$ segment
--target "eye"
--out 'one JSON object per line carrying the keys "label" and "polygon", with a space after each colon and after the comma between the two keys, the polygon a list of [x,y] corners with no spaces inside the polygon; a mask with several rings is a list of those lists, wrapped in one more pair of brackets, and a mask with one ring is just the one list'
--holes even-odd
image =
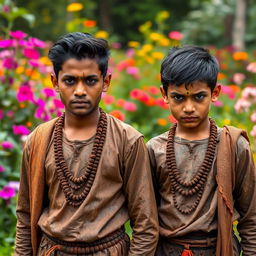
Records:
{"label": "eye", "polygon": [[172,96],[172,97],[175,101],[180,102],[184,100],[184,96],[177,94],[173,95]]}
{"label": "eye", "polygon": [[97,79],[93,78],[86,78],[86,84],[90,86],[94,85],[99,81]]}
{"label": "eye", "polygon": [[195,100],[200,101],[201,101],[207,96],[204,94],[198,94],[194,96]]}
{"label": "eye", "polygon": [[75,79],[70,77],[68,78],[64,78],[63,81],[66,85],[71,85],[75,84]]}

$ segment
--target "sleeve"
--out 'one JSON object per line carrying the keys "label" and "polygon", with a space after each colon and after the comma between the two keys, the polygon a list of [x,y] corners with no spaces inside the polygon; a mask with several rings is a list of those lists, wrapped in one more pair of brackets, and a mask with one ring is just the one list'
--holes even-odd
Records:
{"label": "sleeve", "polygon": [[129,256],[138,255],[145,255],[149,256],[154,255],[158,239],[158,221],[156,205],[151,176],[147,149],[142,136],[130,148],[125,157],[124,188],[127,200],[130,220],[133,231],[131,244],[129,254]]}
{"label": "sleeve", "polygon": [[150,140],[147,144],[147,147],[149,156],[151,171],[153,185],[154,189],[155,197],[157,205],[157,207],[160,203],[160,197],[159,188],[158,184],[156,171],[157,169],[156,161],[154,151],[150,142],[151,142]]}
{"label": "sleeve", "polygon": [[29,144],[27,140],[24,148],[21,166],[20,185],[17,204],[16,211],[17,218],[16,233],[15,256],[21,255],[24,256],[28,255],[32,255],[31,235],[30,222],[30,210],[29,187],[29,174],[28,176],[29,170]]}
{"label": "sleeve", "polygon": [[241,245],[243,252],[243,256],[251,256],[255,255],[256,249],[256,171],[252,155],[248,141],[243,137],[239,137],[237,145],[237,151],[236,170],[237,174],[234,197],[235,201],[235,208],[238,212],[240,216],[237,227],[241,238]]}

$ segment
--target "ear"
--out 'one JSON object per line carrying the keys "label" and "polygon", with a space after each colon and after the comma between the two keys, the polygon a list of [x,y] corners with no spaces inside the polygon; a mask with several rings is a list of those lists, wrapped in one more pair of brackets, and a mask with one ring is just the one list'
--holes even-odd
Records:
{"label": "ear", "polygon": [[53,73],[51,73],[51,81],[54,88],[56,92],[59,92],[59,89],[58,80],[55,74]]}
{"label": "ear", "polygon": [[218,99],[218,97],[221,91],[221,85],[219,84],[218,83],[212,92],[212,95],[211,96],[212,102],[216,102]]}
{"label": "ear", "polygon": [[112,75],[111,74],[107,74],[104,79],[103,82],[103,92],[107,92],[107,91],[109,87]]}
{"label": "ear", "polygon": [[168,104],[169,103],[168,100],[168,96],[165,91],[163,87],[163,85],[161,85],[160,88],[161,93],[164,100],[164,103]]}

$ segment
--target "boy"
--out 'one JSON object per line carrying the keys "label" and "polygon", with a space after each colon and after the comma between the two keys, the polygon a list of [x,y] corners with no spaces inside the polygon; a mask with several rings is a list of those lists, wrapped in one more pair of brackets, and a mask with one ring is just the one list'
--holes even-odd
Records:
{"label": "boy", "polygon": [[[221,89],[220,85],[216,85],[219,70],[217,60],[205,49],[194,46],[187,46],[180,48],[172,48],[161,64],[161,92],[165,102],[169,107],[172,114],[177,121],[169,131],[150,140],[147,144],[151,162],[158,207],[160,234],[156,255],[162,256],[191,255],[197,256],[210,255],[227,256],[240,255],[240,248],[233,235],[232,222],[238,220],[238,228],[241,238],[241,247],[245,256],[256,255],[256,174],[251,152],[245,133],[236,128],[219,128],[208,115],[211,103],[217,100]],[[239,134],[236,144],[232,147],[231,136],[234,130]]]}
{"label": "boy", "polygon": [[[99,106],[102,93],[106,92],[110,83],[111,75],[107,73],[109,53],[108,45],[105,40],[95,38],[89,34],[76,32],[68,34],[59,39],[49,51],[49,57],[53,64],[54,72],[51,77],[54,88],[58,92],[65,107],[65,113],[60,117],[39,126],[29,137],[24,149],[21,173],[21,180],[17,208],[17,218],[16,255],[93,255],[98,256],[109,255],[113,256],[134,255],[154,255],[158,234],[157,214],[147,151],[142,135],[130,126],[105,113]],[[133,237],[129,247],[129,238],[124,231],[124,224],[130,218],[133,229]]]}

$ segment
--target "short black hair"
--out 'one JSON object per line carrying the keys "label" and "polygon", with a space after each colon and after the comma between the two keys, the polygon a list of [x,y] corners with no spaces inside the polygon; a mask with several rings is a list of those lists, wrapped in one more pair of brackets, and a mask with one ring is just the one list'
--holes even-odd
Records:
{"label": "short black hair", "polygon": [[64,62],[70,58],[74,58],[80,60],[85,58],[96,59],[99,66],[99,69],[104,77],[106,76],[108,67],[109,53],[109,46],[107,41],[103,39],[93,37],[90,33],[73,32],[65,35],[59,38],[55,44],[50,48],[48,55],[49,59],[52,61],[53,67],[56,77],[58,77],[59,72],[61,69]]}
{"label": "short black hair", "polygon": [[198,46],[188,45],[189,46],[177,47],[172,48],[162,62],[160,71],[161,75],[161,81],[164,89],[167,94],[168,84],[179,86],[183,84],[187,86],[196,82],[205,82],[210,88],[212,92],[215,87],[217,82],[217,78],[219,70],[219,65],[217,60],[214,56],[209,53],[209,50]]}

